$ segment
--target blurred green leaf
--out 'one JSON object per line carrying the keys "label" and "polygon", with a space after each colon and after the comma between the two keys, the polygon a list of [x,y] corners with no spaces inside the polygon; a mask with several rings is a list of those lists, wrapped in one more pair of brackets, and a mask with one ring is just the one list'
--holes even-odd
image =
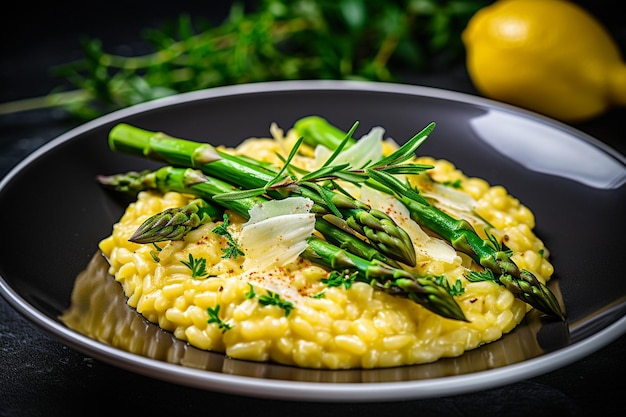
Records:
{"label": "blurred green leaf", "polygon": [[212,25],[200,17],[181,16],[160,28],[145,28],[143,38],[151,52],[135,56],[121,56],[106,52],[98,39],[82,40],[83,58],[76,62],[72,62],[55,69],[57,75],[83,94],[73,94],[65,103],[57,90],[55,105],[64,107],[74,115],[87,119],[127,106],[173,94],[224,85],[288,79],[355,79],[396,82],[400,71],[424,72],[460,62],[464,53],[460,35],[473,13],[493,0],[286,0],[260,0],[248,11],[241,3],[234,3],[227,17],[221,24]]}

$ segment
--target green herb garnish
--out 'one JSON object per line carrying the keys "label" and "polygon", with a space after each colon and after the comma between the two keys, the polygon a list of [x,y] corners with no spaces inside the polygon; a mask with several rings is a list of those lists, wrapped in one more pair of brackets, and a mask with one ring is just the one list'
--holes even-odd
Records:
{"label": "green herb garnish", "polygon": [[228,330],[232,329],[232,326],[219,318],[220,305],[219,304],[214,308],[207,307],[207,311],[210,318],[206,321],[210,324],[215,322],[218,326],[218,328],[222,330],[222,334]]}
{"label": "green herb garnish", "polygon": [[241,249],[228,230],[229,221],[228,216],[225,212],[223,218],[223,223],[219,225],[212,229],[212,232],[218,235],[226,238],[227,242],[227,248],[223,248],[222,250],[225,254],[221,258],[231,258],[235,259],[239,256],[244,256],[245,254]]}
{"label": "green herb garnish", "polygon": [[490,269],[485,269],[484,271],[480,272],[474,271],[470,271],[468,275],[466,277],[468,281],[473,282],[490,281],[496,283],[498,283],[494,274]]}
{"label": "green herb garnish", "polygon": [[200,278],[209,274],[206,270],[206,259],[202,257],[198,258],[194,258],[192,254],[189,254],[188,261],[181,260],[180,262],[191,270],[191,274],[192,278]]}
{"label": "green herb garnish", "polygon": [[456,296],[461,295],[465,292],[465,288],[464,288],[460,279],[457,279],[455,283],[451,286],[444,276],[442,275],[435,278],[436,283],[442,286],[447,289],[451,296]]}
{"label": "green herb garnish", "polygon": [[462,181],[459,179],[458,179],[454,181],[444,181],[442,184],[449,187],[457,189],[461,189],[462,187]]}
{"label": "green herb garnish", "polygon": [[158,257],[158,253],[161,252],[162,248],[157,245],[156,243],[152,243],[154,250],[150,251],[150,255],[155,262],[158,263],[160,262],[160,258]]}
{"label": "green herb garnish", "polygon": [[248,283],[249,291],[245,293],[246,300],[247,299],[251,299],[255,297],[256,295],[256,293],[252,284]]}
{"label": "green herb garnish", "polygon": [[266,306],[273,305],[277,306],[285,310],[285,316],[289,316],[290,313],[294,306],[291,302],[281,299],[280,295],[269,290],[266,294],[259,296],[259,301],[261,304]]}
{"label": "green herb garnish", "polygon": [[342,285],[347,289],[349,289],[355,281],[357,277],[357,272],[341,271],[332,270],[329,274],[327,278],[322,278],[321,282],[325,284],[329,287],[338,287]]}
{"label": "green herb garnish", "polygon": [[235,1],[227,17],[222,22],[208,21],[210,16],[193,18],[185,14],[159,28],[143,28],[145,45],[140,48],[144,55],[118,55],[107,52],[100,39],[82,39],[83,57],[55,68],[54,74],[75,89],[65,91],[57,87],[51,95],[0,106],[0,114],[56,106],[64,108],[80,118],[91,119],[105,113],[142,102],[179,93],[220,86],[254,82],[297,79],[354,79],[393,82],[400,79],[400,74],[422,73],[428,70],[442,69],[462,61],[464,49],[460,36],[472,14],[494,0],[441,1],[437,0],[261,0],[251,6]]}

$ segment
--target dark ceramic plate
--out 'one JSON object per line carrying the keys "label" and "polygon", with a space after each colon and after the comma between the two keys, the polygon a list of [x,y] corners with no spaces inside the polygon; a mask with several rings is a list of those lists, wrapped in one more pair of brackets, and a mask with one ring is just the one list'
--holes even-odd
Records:
{"label": "dark ceramic plate", "polygon": [[[75,349],[116,366],[175,383],[229,393],[270,398],[333,401],[372,401],[413,399],[471,392],[518,381],[554,370],[595,352],[626,332],[626,278],[623,271],[623,248],[618,240],[626,229],[626,158],[587,135],[552,120],[522,110],[472,96],[440,90],[395,84],[314,81],[267,83],[211,89],[168,98],[122,110],[71,130],[34,153],[8,174],[0,184],[0,213],[5,237],[0,262],[0,291],[13,307],[38,326]],[[109,234],[125,205],[97,185],[93,177],[151,166],[145,160],[108,151],[107,131],[119,121],[176,136],[218,144],[235,145],[249,136],[265,136],[272,121],[287,129],[300,117],[317,113],[346,130],[357,120],[361,134],[376,125],[384,126],[387,134],[401,143],[433,120],[438,125],[419,153],[450,160],[465,173],[503,186],[536,213],[536,232],[550,249],[556,272],[550,286],[561,299],[567,311],[566,323],[546,321],[533,311],[518,328],[501,339],[455,358],[424,365],[377,370],[323,371],[241,361],[192,348],[145,322],[125,306],[118,288],[106,274],[106,266],[96,254],[98,241]],[[132,328],[131,345],[115,342],[116,338],[70,329],[59,317],[70,308],[72,291],[76,286],[93,295],[79,301],[85,314],[112,314],[119,322],[118,333]],[[81,274],[93,258],[89,273]],[[102,293],[111,301],[102,303]],[[42,219],[38,223],[21,219]]]}

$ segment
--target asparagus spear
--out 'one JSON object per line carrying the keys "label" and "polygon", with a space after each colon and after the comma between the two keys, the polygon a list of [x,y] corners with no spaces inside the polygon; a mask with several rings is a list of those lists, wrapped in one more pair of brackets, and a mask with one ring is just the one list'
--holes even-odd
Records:
{"label": "asparagus spear", "polygon": [[[166,166],[154,171],[130,172],[107,176],[99,175],[96,180],[102,185],[119,192],[135,195],[141,191],[156,190],[163,192],[174,191],[193,195],[199,198],[182,207],[168,209],[149,218],[141,225],[129,240],[138,243],[149,243],[167,240],[181,239],[186,232],[198,227],[205,221],[222,219],[222,209],[227,208],[245,217],[254,205],[266,201],[263,197],[218,200],[214,202],[213,197],[231,190],[233,186],[218,179],[210,177],[196,169]],[[342,227],[343,222],[338,221],[332,214],[317,215],[315,227],[325,238],[352,253],[369,260],[375,259],[394,267],[400,267],[395,261],[354,235],[349,226]],[[178,228],[178,233],[174,234],[171,229],[174,223]]]}
{"label": "asparagus spear", "polygon": [[324,265],[335,270],[345,269],[349,272],[356,271],[358,280],[369,283],[376,288],[394,295],[405,297],[444,317],[459,320],[467,321],[463,312],[446,289],[442,286],[436,283],[432,277],[418,277],[409,271],[399,268],[393,268],[375,261],[368,261],[350,253],[322,239],[311,237],[308,241],[308,246],[301,256],[310,260]]}
{"label": "asparagus spear", "polygon": [[[150,243],[168,240],[179,240],[188,232],[209,221],[214,221],[222,218],[223,208],[217,205],[209,203],[202,199],[197,199],[182,207],[174,207],[161,212],[159,216],[153,216],[146,220],[135,233],[131,236],[129,240],[136,243]],[[107,176],[98,176],[97,180],[103,185],[116,191],[136,195],[140,190],[156,189],[156,180],[147,170],[140,172],[131,171],[123,175]],[[187,178],[182,181],[193,181],[198,179]]]}
{"label": "asparagus spear", "polygon": [[[419,277],[410,272],[394,266],[392,262],[373,247],[368,245],[348,232],[336,227],[322,216],[316,220],[316,228],[327,240],[311,237],[303,256],[316,263],[336,269],[340,268],[357,274],[357,278],[393,295],[405,297],[444,317],[466,321],[464,314],[452,296],[432,278]],[[210,200],[212,196],[233,188],[228,183],[207,176],[197,170],[166,166],[155,171],[133,172],[111,176],[98,176],[98,181],[105,186],[128,193],[136,193],[142,190],[153,189],[163,191],[175,191],[193,194],[198,197],[174,216],[184,217],[186,213],[196,214],[205,203],[204,199]],[[161,240],[160,230],[169,235],[169,231],[162,220],[172,218],[172,213],[167,210],[151,217],[144,222],[133,236],[135,242],[144,243]],[[231,200],[217,200],[224,206],[247,218],[249,209],[259,202],[267,201],[262,197]],[[206,221],[211,217],[205,216],[202,220]],[[199,206],[196,210],[188,206]]]}
{"label": "asparagus spear", "polygon": [[510,257],[500,246],[489,240],[481,238],[467,221],[455,219],[444,212],[431,205],[425,205],[400,194],[397,188],[395,194],[409,210],[412,219],[422,226],[429,229],[451,243],[454,248],[471,256],[478,264],[495,273],[495,281],[504,286],[516,296],[532,306],[545,313],[563,320],[564,315],[556,298],[547,286],[542,283],[529,271],[520,269]]}
{"label": "asparagus spear", "polygon": [[[415,190],[411,189],[404,183],[395,178],[375,170],[369,170],[367,183],[380,190],[396,196],[408,209],[414,221],[450,242],[454,248],[469,255],[479,264],[494,273],[495,281],[508,289],[517,297],[546,314],[564,320],[564,315],[554,294],[529,271],[521,270],[504,250],[490,240],[481,238],[467,221],[456,219],[432,205]],[[343,140],[345,133],[333,126],[322,118],[314,116],[301,119],[295,123],[294,127],[307,143],[313,146],[318,142],[328,147],[335,146]]]}
{"label": "asparagus spear", "polygon": [[[324,119],[318,116],[307,116],[295,121],[293,128],[298,134],[298,136],[303,138],[305,143],[313,147],[318,145],[322,145],[331,150],[336,149],[345,139],[346,133],[329,123]],[[350,137],[344,147],[347,149],[357,141]]]}
{"label": "asparagus spear", "polygon": [[314,211],[334,214],[342,218],[356,231],[367,238],[369,242],[388,257],[411,266],[415,265],[415,250],[408,234],[393,222],[391,218],[384,213],[370,210],[367,205],[344,194],[310,184],[297,187],[292,179],[287,178],[274,187],[267,187],[268,184],[275,184],[278,172],[259,162],[255,162],[250,158],[241,158],[221,151],[209,144],[174,138],[159,132],[152,132],[122,123],[115,126],[109,133],[109,146],[113,150],[150,158],[180,167],[189,167],[199,169],[206,174],[232,184],[236,184],[243,188],[250,189],[260,188],[272,198],[285,198],[285,191],[295,191],[315,202],[316,206]]}

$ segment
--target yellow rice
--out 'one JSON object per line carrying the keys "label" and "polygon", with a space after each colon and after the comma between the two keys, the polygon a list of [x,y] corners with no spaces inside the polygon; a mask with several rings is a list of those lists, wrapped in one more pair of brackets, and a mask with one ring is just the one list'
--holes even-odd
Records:
{"label": "yellow rice", "polygon": [[[420,256],[415,271],[422,274],[445,275],[450,285],[460,280],[466,291],[455,298],[469,321],[465,322],[443,318],[413,302],[375,290],[367,283],[357,282],[349,287],[329,287],[321,281],[330,271],[301,258],[287,265],[244,277],[241,256],[236,259],[221,257],[227,241],[211,231],[220,222],[206,224],[186,236],[182,241],[159,242],[160,252],[151,244],[142,245],[129,242],[128,238],[145,219],[165,209],[184,205],[194,197],[177,193],[141,192],[136,201],[130,204],[109,237],[100,241],[100,249],[109,261],[109,272],[121,284],[129,305],[148,320],[169,331],[177,338],[201,349],[222,352],[233,358],[256,361],[268,361],[302,367],[335,369],[352,368],[378,368],[432,362],[444,357],[454,357],[500,338],[519,324],[530,308],[503,287],[492,282],[468,282],[464,275],[468,270],[477,268],[467,256],[459,253],[449,263]],[[435,165],[428,175],[438,182],[459,182],[461,190],[476,200],[475,213],[495,227],[491,233],[506,243],[519,267],[530,271],[545,283],[553,273],[548,251],[534,232],[534,214],[501,186],[492,186],[482,179],[467,177],[449,161],[420,156],[415,162]],[[293,132],[284,133],[273,124],[271,138],[251,138],[229,152],[245,154],[280,164],[277,152],[285,156],[296,139]],[[279,280],[297,291],[298,297],[289,313],[279,306],[261,304],[258,297],[250,297],[251,290],[258,295],[267,293],[262,284],[264,280]],[[190,256],[206,259],[208,276],[193,279],[190,269],[181,263]],[[246,219],[229,212],[230,233],[237,238]],[[218,307],[220,320],[230,328],[220,328],[216,322],[210,323],[208,310]],[[298,156],[293,163],[308,168],[311,159],[306,156]],[[427,178],[418,176],[410,179],[417,185],[428,186]],[[386,152],[393,148],[392,143],[385,143]]]}

